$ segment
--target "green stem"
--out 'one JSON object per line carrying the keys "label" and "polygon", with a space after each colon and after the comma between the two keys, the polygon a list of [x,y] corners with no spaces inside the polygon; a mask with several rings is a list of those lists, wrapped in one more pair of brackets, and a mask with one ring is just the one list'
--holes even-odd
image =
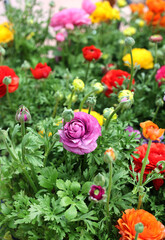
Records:
{"label": "green stem", "polygon": [[129,83],[129,88],[127,89],[131,90],[132,86],[133,77],[134,69],[133,62],[132,49],[130,49],[131,63],[131,75]]}
{"label": "green stem", "polygon": [[[23,138],[25,134],[25,124],[24,119],[21,123],[21,128],[22,138],[22,142],[23,140]],[[25,154],[25,148],[23,144],[23,142],[21,147],[22,147],[22,162],[24,162]]]}
{"label": "green stem", "polygon": [[6,85],[7,89],[6,95],[7,97],[8,103],[11,110],[12,108],[12,104],[10,98],[8,89],[8,85]]}
{"label": "green stem", "polygon": [[68,109],[70,109],[72,104],[72,99],[75,92],[75,90],[72,90],[72,91],[69,101],[68,105]]}
{"label": "green stem", "polygon": [[158,45],[156,41],[155,46],[155,65],[157,62],[157,53]]}
{"label": "green stem", "polygon": [[135,238],[134,240],[138,240],[138,235],[140,234],[136,233]]}
{"label": "green stem", "polygon": [[3,65],[3,57],[1,53],[0,56],[0,66]]}
{"label": "green stem", "polygon": [[81,111],[81,109],[82,109],[85,102],[90,95],[97,92],[99,90],[93,90],[90,92],[84,97],[79,106],[79,111]]}
{"label": "green stem", "polygon": [[113,165],[112,161],[110,161],[109,166],[109,182],[107,196],[106,208],[107,216],[109,216],[109,205],[111,192],[112,184],[112,177],[113,167],[112,163]]}
{"label": "green stem", "polygon": [[150,76],[145,83],[147,86],[148,82],[150,82],[151,81],[153,77],[156,73],[157,69],[155,68],[154,68]]}
{"label": "green stem", "polygon": [[55,118],[57,110],[58,104],[59,104],[59,100],[57,99],[54,109],[52,116],[52,118]]}
{"label": "green stem", "polygon": [[89,60],[87,67],[85,78],[84,82],[86,83],[87,81],[89,71],[90,65],[91,62]]}
{"label": "green stem", "polygon": [[[144,157],[143,162],[140,175],[139,186],[142,186],[143,181],[143,177],[146,165],[147,165],[147,162],[151,146],[152,141],[153,140],[149,139],[147,150],[145,155],[145,159]],[[142,194],[141,196],[139,192],[139,194],[138,207],[136,208],[140,209],[142,202],[142,197],[143,199]]]}
{"label": "green stem", "polygon": [[90,114],[91,110],[91,105],[88,110],[88,114]]}
{"label": "green stem", "polygon": [[160,106],[157,106],[154,116],[152,120],[152,122],[154,122],[156,118],[158,112],[160,108]]}
{"label": "green stem", "polygon": [[119,103],[115,110],[111,113],[108,119],[106,120],[105,125],[105,129],[106,131],[112,118],[115,113],[118,112],[121,107],[121,103],[120,105]]}
{"label": "green stem", "polygon": [[54,141],[46,152],[45,155],[45,157],[43,163],[44,167],[46,167],[47,163],[47,159],[49,154],[53,147],[56,141]]}

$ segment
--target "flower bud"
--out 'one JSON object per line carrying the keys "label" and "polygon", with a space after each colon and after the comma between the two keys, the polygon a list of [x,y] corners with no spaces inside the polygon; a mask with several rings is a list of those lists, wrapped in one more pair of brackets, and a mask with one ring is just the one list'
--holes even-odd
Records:
{"label": "flower bud", "polygon": [[121,8],[126,6],[127,5],[127,1],[125,0],[118,0],[117,3],[118,7]]}
{"label": "flower bud", "polygon": [[161,42],[163,39],[163,37],[161,35],[157,34],[150,36],[149,40],[152,42],[157,43]]}
{"label": "flower bud", "polygon": [[6,77],[3,78],[3,83],[6,85],[10,84],[12,80],[10,76]]}
{"label": "flower bud", "polygon": [[0,140],[6,139],[8,136],[8,132],[6,130],[2,130],[0,127]]}
{"label": "flower bud", "polygon": [[31,116],[29,110],[23,105],[21,105],[17,111],[16,114],[15,118],[16,120],[17,121],[21,123],[26,122],[31,120]]}
{"label": "flower bud", "polygon": [[67,80],[71,79],[72,77],[68,69],[66,69],[66,71],[63,76],[64,79]]}
{"label": "flower bud", "polygon": [[[105,108],[103,111],[103,115],[107,120],[113,111],[114,113],[114,107],[110,107],[112,108]],[[112,118],[112,120],[116,120],[118,116],[116,113],[115,113]]]}
{"label": "flower bud", "polygon": [[96,104],[96,97],[95,96],[92,96],[88,97],[88,99],[86,101],[87,106],[93,108]]}
{"label": "flower bud", "polygon": [[104,186],[105,182],[105,178],[102,174],[98,173],[94,178],[94,183],[97,185]]}
{"label": "flower bud", "polygon": [[23,64],[21,65],[21,69],[24,70],[29,70],[30,68],[30,63],[28,61],[24,60]]}
{"label": "flower bud", "polygon": [[4,48],[1,46],[0,47],[0,55],[4,56],[6,52]]}
{"label": "flower bud", "polygon": [[83,81],[77,77],[77,78],[74,79],[72,84],[74,88],[75,91],[79,92],[83,91],[83,90],[85,86],[85,85]]}
{"label": "flower bud", "polygon": [[101,83],[97,82],[94,84],[93,85],[94,90],[95,89],[97,94],[101,93],[102,91],[103,93],[104,87]]}
{"label": "flower bud", "polygon": [[72,109],[65,109],[62,114],[62,118],[63,118],[65,122],[70,122],[74,117],[74,113]]}
{"label": "flower bud", "polygon": [[[78,97],[77,96],[76,94],[73,94],[72,99],[72,103],[75,103],[76,102]],[[70,93],[66,98],[66,103],[64,104],[67,104],[69,102],[71,95]]]}
{"label": "flower bud", "polygon": [[61,101],[63,98],[63,93],[59,91],[57,91],[54,96],[56,100]]}
{"label": "flower bud", "polygon": [[118,95],[118,100],[120,104],[120,102],[124,102],[131,101],[133,104],[134,98],[134,93],[129,90],[124,90],[120,91]]}
{"label": "flower bud", "polygon": [[157,99],[155,103],[156,103],[156,106],[161,107],[165,104],[164,103],[163,99],[159,98],[160,99]]}
{"label": "flower bud", "polygon": [[130,48],[135,44],[135,40],[131,37],[127,37],[125,40],[125,46],[129,48]]}
{"label": "flower bud", "polygon": [[137,234],[138,232],[138,234],[143,232],[144,228],[144,225],[140,222],[136,224],[135,225],[135,230]]}
{"label": "flower bud", "polygon": [[113,148],[110,147],[110,148],[105,151],[104,156],[104,161],[107,163],[114,162],[116,160],[117,156]]}
{"label": "flower bud", "polygon": [[144,20],[140,19],[136,19],[138,20],[135,20],[135,22],[139,27],[143,27],[145,24]]}
{"label": "flower bud", "polygon": [[50,7],[54,7],[55,5],[54,1],[51,1],[49,4]]}
{"label": "flower bud", "polygon": [[121,39],[118,41],[120,45],[124,45],[125,41],[122,39]]}

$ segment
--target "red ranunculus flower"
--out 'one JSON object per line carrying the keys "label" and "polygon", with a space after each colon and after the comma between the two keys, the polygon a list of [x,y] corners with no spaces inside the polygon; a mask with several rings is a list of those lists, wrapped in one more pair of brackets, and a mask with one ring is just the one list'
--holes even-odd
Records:
{"label": "red ranunculus flower", "polygon": [[19,78],[16,74],[13,69],[12,69],[7,66],[0,66],[0,98],[1,98],[6,94],[7,90],[7,86],[3,83],[3,79],[6,77],[11,77],[11,82],[8,86],[8,90],[10,94],[11,93],[17,90],[17,89],[19,85]]}
{"label": "red ranunculus flower", "polygon": [[98,201],[103,199],[104,198],[105,190],[105,189],[100,186],[94,185],[92,185],[89,192],[89,197],[91,200]]}
{"label": "red ranunculus flower", "polygon": [[43,63],[38,63],[35,68],[36,69],[32,69],[31,67],[31,71],[35,79],[47,78],[48,77],[50,72],[52,71],[51,67],[48,66],[47,63],[41,64]]}
{"label": "red ranunculus flower", "polygon": [[[123,84],[124,78],[126,78],[130,79],[130,75],[131,76],[128,72],[120,70],[116,70],[114,69],[109,71],[102,77],[104,78],[100,79],[102,80],[100,81],[106,85],[108,89],[105,91],[105,95],[108,97],[110,97],[110,95],[113,91],[113,87],[117,88],[117,87],[116,83],[121,86]],[[135,80],[133,78],[133,84],[135,84]]]}
{"label": "red ranunculus flower", "polygon": [[98,49],[93,45],[85,47],[82,49],[82,50],[84,58],[88,61],[92,61],[93,59],[97,60],[101,57],[102,53],[100,49]]}
{"label": "red ranunculus flower", "polygon": [[[145,181],[147,174],[148,174],[154,170],[156,168],[157,168],[157,163],[160,161],[164,161],[165,159],[165,144],[163,143],[152,143],[151,146],[150,152],[148,157],[149,163],[148,165],[147,163],[144,173],[144,177],[143,181]],[[145,156],[147,149],[148,144],[144,144],[136,148],[136,151],[133,153],[139,154],[139,158],[132,156],[134,160],[133,161],[135,165],[135,172],[140,173],[141,171],[142,166],[142,162]],[[156,179],[152,181],[156,190],[159,190],[160,186],[163,185],[164,181],[163,179]],[[162,170],[161,172],[162,165],[158,166],[159,169],[161,174],[165,174],[165,170]],[[130,167],[131,169],[131,166]]]}

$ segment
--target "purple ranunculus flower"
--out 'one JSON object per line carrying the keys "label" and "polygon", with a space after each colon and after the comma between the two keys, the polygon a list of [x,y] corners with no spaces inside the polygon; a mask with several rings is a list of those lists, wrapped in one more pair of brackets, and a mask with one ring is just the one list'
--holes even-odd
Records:
{"label": "purple ranunculus flower", "polygon": [[[134,130],[133,127],[129,126],[124,130],[130,132],[129,136],[131,136],[132,133],[136,133],[136,135],[137,137],[134,138],[139,139],[141,138],[141,134],[139,130]],[[138,136],[138,135],[139,135],[140,136]]]}
{"label": "purple ranunculus flower", "polygon": [[105,190],[105,189],[100,186],[94,185],[92,185],[90,190],[89,193],[89,197],[91,200],[98,201],[103,199],[104,198]]}
{"label": "purple ranunculus flower", "polygon": [[75,112],[74,114],[74,118],[69,122],[67,122],[64,126],[64,128],[58,131],[60,136],[60,142],[62,142],[65,149],[69,151],[80,155],[84,155],[85,153],[89,153],[95,150],[97,146],[97,142],[96,141],[101,134],[101,127],[96,118],[91,115],[84,112]]}

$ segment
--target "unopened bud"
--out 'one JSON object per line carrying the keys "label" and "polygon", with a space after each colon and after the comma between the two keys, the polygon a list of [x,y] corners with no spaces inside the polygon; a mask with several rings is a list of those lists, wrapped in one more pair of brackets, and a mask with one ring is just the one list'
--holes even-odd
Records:
{"label": "unopened bud", "polygon": [[128,102],[129,101],[133,103],[134,99],[134,93],[129,90],[124,90],[120,91],[118,95],[118,99],[119,103],[122,102]]}
{"label": "unopened bud", "polygon": [[114,162],[116,160],[117,156],[113,148],[110,147],[110,148],[105,151],[104,156],[104,161],[107,163]]}
{"label": "unopened bud", "polygon": [[157,34],[153,35],[148,39],[152,42],[159,43],[160,42],[164,39],[163,38],[161,35]]}
{"label": "unopened bud", "polygon": [[52,0],[49,4],[50,7],[54,7],[55,5],[55,4]]}
{"label": "unopened bud", "polygon": [[94,183],[97,185],[104,186],[105,184],[105,178],[102,174],[98,173],[95,177],[94,179]]}
{"label": "unopened bud", "polygon": [[130,48],[135,44],[135,40],[131,37],[127,37],[125,40],[125,46],[129,48]]}
{"label": "unopened bud", "polygon": [[165,104],[164,103],[163,99],[159,98],[160,99],[157,99],[155,103],[156,103],[156,106],[161,107]]}
{"label": "unopened bud", "polygon": [[6,85],[10,84],[12,80],[10,76],[6,77],[3,78],[3,83]]}
{"label": "unopened bud", "polygon": [[88,99],[86,101],[87,106],[93,108],[96,104],[96,97],[95,96],[92,96],[88,97]]}
{"label": "unopened bud", "polygon": [[104,87],[101,83],[97,82],[93,85],[93,87],[96,91],[97,94],[101,93],[102,91],[103,93]]}
{"label": "unopened bud", "polygon": [[140,222],[135,225],[135,229],[136,233],[142,233],[144,229],[144,225]]}
{"label": "unopened bud", "polygon": [[26,70],[30,69],[30,63],[28,61],[24,60],[23,65],[22,63],[21,67],[22,70]]}
{"label": "unopened bud", "polygon": [[23,105],[21,105],[18,110],[17,109],[16,116],[15,117],[16,121],[21,123],[26,122],[31,120],[31,116],[29,111],[28,108],[27,108]]}
{"label": "unopened bud", "polygon": [[61,101],[63,98],[63,93],[59,91],[57,91],[54,96],[55,96],[55,99],[59,101]]}
{"label": "unopened bud", "polygon": [[65,122],[70,122],[74,117],[74,113],[72,109],[65,109],[62,114],[62,118],[63,118]]}
{"label": "unopened bud", "polygon": [[[107,120],[114,111],[114,107],[110,107],[112,108],[105,108],[103,111],[103,115]],[[118,116],[116,113],[115,113],[112,118],[112,120],[116,120]]]}
{"label": "unopened bud", "polygon": [[83,91],[83,90],[85,86],[84,82],[80,79],[79,78],[75,78],[73,81],[72,85],[73,85],[75,91],[79,92]]}

